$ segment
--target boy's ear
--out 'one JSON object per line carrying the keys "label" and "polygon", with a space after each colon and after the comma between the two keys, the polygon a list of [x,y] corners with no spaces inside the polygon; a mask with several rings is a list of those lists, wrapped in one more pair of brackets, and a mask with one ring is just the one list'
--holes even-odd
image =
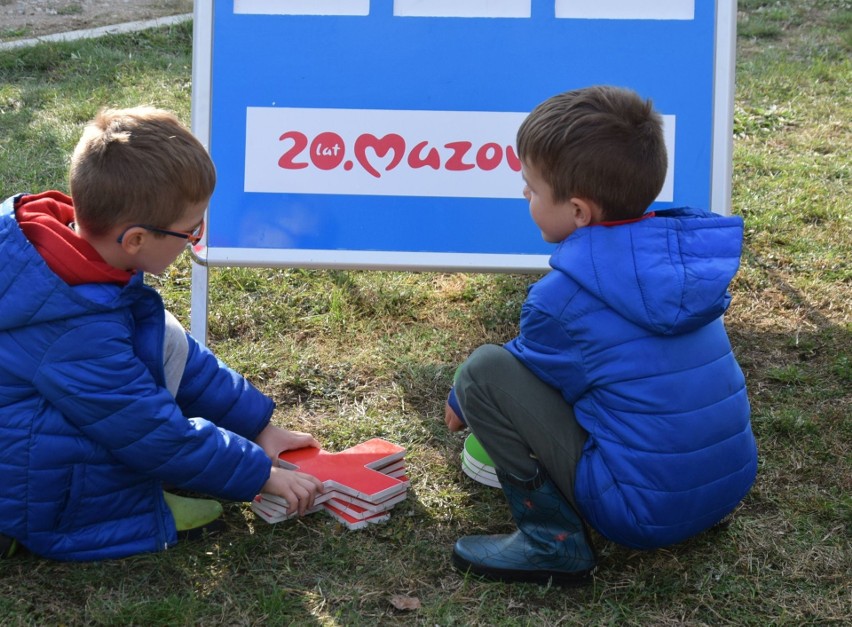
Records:
{"label": "boy's ear", "polygon": [[577,197],[572,197],[569,201],[572,208],[574,221],[577,228],[591,225],[600,222],[602,213],[598,204],[588,199]]}
{"label": "boy's ear", "polygon": [[122,248],[124,252],[130,255],[136,254],[142,246],[146,233],[145,229],[138,227],[132,227],[125,231],[121,243]]}

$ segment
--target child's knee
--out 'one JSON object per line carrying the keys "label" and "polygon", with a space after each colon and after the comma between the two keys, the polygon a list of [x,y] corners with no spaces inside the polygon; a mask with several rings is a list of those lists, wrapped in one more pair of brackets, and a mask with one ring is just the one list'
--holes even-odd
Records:
{"label": "child's knee", "polygon": [[516,363],[515,357],[508,351],[501,346],[490,344],[486,344],[477,348],[464,363],[459,370],[456,384],[461,387],[466,387],[472,384],[492,379]]}

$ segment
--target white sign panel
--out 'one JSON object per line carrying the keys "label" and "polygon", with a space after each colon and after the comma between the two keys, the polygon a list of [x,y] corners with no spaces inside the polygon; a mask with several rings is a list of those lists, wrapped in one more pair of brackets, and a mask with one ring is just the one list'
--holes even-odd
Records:
{"label": "white sign panel", "polygon": [[[246,135],[245,192],[473,198],[518,198],[523,185],[519,174],[521,165],[515,151],[514,140],[517,129],[527,114],[498,112],[264,108],[250,107],[247,112]],[[658,201],[672,201],[674,172],[675,116],[664,116],[665,134],[671,164]]]}

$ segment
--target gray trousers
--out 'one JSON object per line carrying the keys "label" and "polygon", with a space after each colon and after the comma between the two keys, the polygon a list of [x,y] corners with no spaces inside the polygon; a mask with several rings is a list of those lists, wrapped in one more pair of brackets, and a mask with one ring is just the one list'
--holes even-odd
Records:
{"label": "gray trousers", "polygon": [[574,488],[576,469],[587,435],[586,431],[577,423],[573,409],[563,398],[560,392],[544,383],[504,348],[496,345],[483,345],[476,350],[460,368],[455,383],[455,391],[467,424],[492,459],[496,467],[522,481],[533,479],[541,466],[575,509]]}
{"label": "gray trousers", "polygon": [[177,319],[169,311],[165,309],[164,360],[164,366],[166,386],[172,396],[176,396],[182,376],[184,372],[189,348],[185,330]]}

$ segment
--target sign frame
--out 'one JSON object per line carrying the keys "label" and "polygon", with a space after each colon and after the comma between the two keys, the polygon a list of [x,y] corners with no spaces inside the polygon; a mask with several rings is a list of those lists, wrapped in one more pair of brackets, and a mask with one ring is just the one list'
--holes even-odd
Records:
{"label": "sign frame", "polygon": [[[330,268],[344,269],[538,273],[548,270],[549,252],[534,253],[491,252],[486,249],[470,252],[438,250],[384,250],[324,247],[312,248],[290,248],[239,246],[218,246],[207,237],[218,228],[215,221],[208,225],[206,237],[192,252],[191,332],[202,341],[206,341],[207,329],[209,267],[228,266]],[[714,3],[712,75],[701,80],[710,81],[712,119],[707,121],[710,150],[706,204],[699,203],[720,214],[730,214],[733,142],[733,111],[736,27],[736,0],[693,0],[699,7]],[[217,159],[217,136],[213,125],[219,124],[215,111],[214,78],[221,70],[215,66],[214,54],[216,11],[225,6],[257,6],[258,2],[299,5],[305,3],[298,0],[208,0],[195,3],[193,31],[192,102],[192,131],[211,152],[220,170],[220,179],[235,176],[233,164],[222,167]],[[430,3],[417,0],[309,0],[319,2],[368,6],[367,11],[388,11],[391,4],[417,8]],[[527,0],[534,14],[555,0]],[[455,0],[433,0],[433,6],[457,7],[463,4]],[[629,5],[631,0],[594,0],[597,5]],[[232,211],[232,207],[218,205],[214,194],[215,215]],[[474,20],[467,22],[485,27],[495,20]],[[656,0],[660,6],[675,4],[681,0]],[[502,2],[490,0],[478,4],[496,6]],[[524,5],[514,0],[503,0],[504,5]],[[518,202],[524,202],[520,194],[522,185],[518,176]],[[354,19],[328,15],[323,20]],[[468,0],[467,6],[476,8],[478,0]],[[538,102],[556,91],[551,91],[537,98]],[[458,21],[466,16],[445,19]],[[244,160],[248,149],[242,146]]]}

